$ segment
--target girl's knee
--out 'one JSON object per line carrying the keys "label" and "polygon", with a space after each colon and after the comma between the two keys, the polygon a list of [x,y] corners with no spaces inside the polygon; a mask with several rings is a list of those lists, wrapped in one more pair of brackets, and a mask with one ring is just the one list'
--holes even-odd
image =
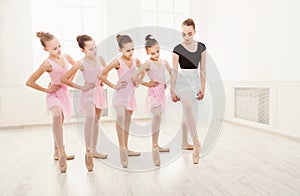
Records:
{"label": "girl's knee", "polygon": [[95,118],[95,115],[93,114],[87,114],[86,117],[86,121],[90,122],[94,122]]}
{"label": "girl's knee", "polygon": [[161,118],[161,113],[153,113],[152,115],[152,119],[155,120],[160,120]]}
{"label": "girl's knee", "polygon": [[116,118],[118,122],[124,122],[125,120],[125,115],[122,113],[117,113]]}

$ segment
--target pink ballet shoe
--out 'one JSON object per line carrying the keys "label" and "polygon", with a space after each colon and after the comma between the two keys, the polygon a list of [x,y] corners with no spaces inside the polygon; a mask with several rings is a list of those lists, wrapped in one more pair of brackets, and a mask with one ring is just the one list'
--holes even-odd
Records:
{"label": "pink ballet shoe", "polygon": [[86,149],[85,160],[86,167],[89,172],[92,171],[93,171],[94,165],[92,151],[91,153],[90,149]]}
{"label": "pink ballet shoe", "polygon": [[160,160],[159,147],[157,147],[153,149],[152,152],[153,161],[155,165],[156,166],[160,166]]}
{"label": "pink ballet shoe", "polygon": [[184,150],[193,150],[194,148],[194,146],[190,144],[182,144],[181,148]]}
{"label": "pink ballet shoe", "polygon": [[97,151],[95,147],[92,147],[92,154],[94,158],[105,159],[109,156],[106,154],[97,152]]}
{"label": "pink ballet shoe", "polygon": [[125,148],[120,148],[120,157],[121,163],[123,167],[123,168],[127,168],[128,166],[128,158],[127,149]]}
{"label": "pink ballet shoe", "polygon": [[67,169],[66,155],[65,152],[64,148],[62,148],[58,150],[59,157],[58,162],[58,167],[61,173],[65,173]]}
{"label": "pink ballet shoe", "polygon": [[130,156],[139,156],[142,154],[139,152],[137,152],[126,149],[127,151],[127,155]]}
{"label": "pink ballet shoe", "polygon": [[201,146],[199,142],[197,145],[195,145],[192,156],[193,162],[194,164],[198,164],[200,157]]}
{"label": "pink ballet shoe", "polygon": [[[59,160],[59,158],[58,149],[55,149],[54,154],[53,156],[54,160]],[[75,157],[75,155],[67,155],[66,160],[73,160]]]}
{"label": "pink ballet shoe", "polygon": [[170,152],[170,148],[158,147],[159,148],[159,152]]}

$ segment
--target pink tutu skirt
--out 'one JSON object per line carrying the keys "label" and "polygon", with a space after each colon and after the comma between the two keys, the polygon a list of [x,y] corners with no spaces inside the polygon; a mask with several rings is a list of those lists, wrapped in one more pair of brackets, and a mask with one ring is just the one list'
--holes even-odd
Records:
{"label": "pink tutu skirt", "polygon": [[159,84],[158,86],[151,88],[148,89],[148,94],[146,98],[146,102],[145,107],[146,111],[149,112],[154,108],[156,107],[160,107],[161,110],[165,110],[164,109],[166,105],[165,94],[165,85],[163,84]]}
{"label": "pink tutu skirt", "polygon": [[98,85],[94,88],[86,91],[82,91],[80,99],[80,112],[83,112],[84,110],[84,105],[87,103],[92,103],[94,104],[96,108],[101,109],[105,109],[107,106],[107,102],[105,92],[102,86]]}
{"label": "pink tutu skirt", "polygon": [[72,103],[71,99],[69,95],[68,89],[66,85],[62,85],[56,92],[52,93],[48,93],[46,97],[46,103],[48,112],[50,112],[51,108],[55,106],[58,106],[63,109],[62,110],[64,117],[65,120],[70,120],[72,115],[73,115]]}
{"label": "pink tutu skirt", "polygon": [[136,103],[135,92],[135,88],[133,83],[129,83],[125,88],[123,88],[116,90],[113,96],[113,107],[120,106],[120,105],[125,107],[128,110],[132,111],[136,110]]}

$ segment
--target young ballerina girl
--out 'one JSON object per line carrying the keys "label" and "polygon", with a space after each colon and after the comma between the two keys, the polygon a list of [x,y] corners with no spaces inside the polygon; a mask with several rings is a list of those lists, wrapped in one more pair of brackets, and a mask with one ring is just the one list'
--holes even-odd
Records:
{"label": "young ballerina girl", "polygon": [[[127,35],[117,35],[117,40],[120,52],[122,52],[122,56],[116,59],[105,68],[99,76],[102,81],[106,84],[112,88],[116,90],[113,99],[113,106],[115,110],[116,114],[116,128],[118,137],[120,152],[121,165],[125,168],[128,166],[128,156],[139,156],[141,152],[136,152],[128,150],[128,139],[132,113],[136,108],[135,89],[136,85],[132,79],[132,77],[137,67],[141,65],[139,59],[132,57],[134,50],[134,45],[132,39]],[[119,79],[117,83],[118,84],[114,84],[105,77],[112,69],[116,69],[118,74]]]}
{"label": "young ballerina girl", "polygon": [[[171,73],[171,69],[167,61],[160,59],[160,48],[159,44],[156,39],[152,38],[152,35],[147,35],[145,39],[146,41],[145,46],[147,54],[150,55],[150,59],[143,64],[135,73],[133,77],[134,81],[143,85],[149,88],[148,91],[148,95],[146,101],[146,106],[152,115],[152,151],[153,161],[156,167],[160,165],[160,157],[159,152],[169,152],[170,148],[165,148],[159,147],[158,143],[159,135],[162,113],[165,107],[165,96],[166,80],[165,71],[166,69],[170,75]],[[143,81],[140,76],[146,71],[151,81],[147,82]]]}
{"label": "young ballerina girl", "polygon": [[[196,98],[198,101],[202,100],[204,96],[206,80],[205,81],[206,73],[206,48],[204,44],[200,42],[195,41],[193,38],[195,34],[195,25],[193,20],[189,18],[182,23],[182,30],[183,42],[175,47],[173,51],[173,68],[171,76],[171,94],[173,102],[180,101],[183,109],[183,117],[184,123],[188,128],[193,139],[193,144],[194,144],[192,157],[194,165],[199,162],[200,150],[200,143],[198,138],[196,121],[193,109],[197,107]],[[178,73],[178,63],[180,66],[182,72]],[[200,63],[200,69],[198,68]]]}
{"label": "young ballerina girl", "polygon": [[[86,116],[84,131],[86,148],[85,161],[86,167],[88,171],[92,171],[94,166],[93,157],[95,158],[106,159],[108,155],[100,153],[96,151],[96,144],[97,146],[99,128],[98,125],[102,110],[107,107],[106,99],[104,90],[101,83],[97,77],[100,72],[106,64],[101,56],[97,56],[97,48],[94,40],[90,36],[86,35],[82,35],[77,37],[77,41],[79,46],[81,50],[85,55],[82,59],[77,62],[62,78],[62,83],[77,89],[82,90],[80,101],[81,108],[83,108],[85,112]],[[84,86],[79,85],[72,82],[72,76],[75,75],[78,70],[82,71],[85,82]]]}
{"label": "young ballerina girl", "polygon": [[[60,43],[55,36],[49,33],[37,32],[37,37],[40,38],[41,43],[45,51],[49,52],[49,57],[45,59],[41,66],[30,76],[26,83],[26,85],[37,90],[47,93],[46,99],[47,109],[51,112],[52,116],[52,127],[54,138],[54,144],[55,150],[54,155],[54,159],[58,161],[58,167],[62,173],[66,172],[67,166],[66,160],[74,159],[74,155],[68,156],[65,154],[63,138],[63,130],[62,126],[64,119],[69,120],[72,113],[72,109],[71,102],[68,91],[67,86],[61,83],[61,77],[67,72],[68,68],[68,63],[75,65],[75,61],[67,54],[61,54],[61,47]],[[48,72],[51,82],[47,88],[45,88],[37,84],[36,81],[46,72]]]}

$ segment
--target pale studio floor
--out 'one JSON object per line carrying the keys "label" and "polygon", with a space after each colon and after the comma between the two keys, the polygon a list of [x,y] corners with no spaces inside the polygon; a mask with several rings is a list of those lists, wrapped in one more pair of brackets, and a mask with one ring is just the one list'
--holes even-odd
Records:
{"label": "pale studio floor", "polygon": [[[74,125],[65,125],[65,140],[67,152],[76,154],[75,160],[68,162],[68,169],[66,174],[59,173],[56,163],[52,158],[53,149],[51,128],[46,126],[19,129],[1,130],[0,135],[0,195],[76,195],[80,196],[93,195],[203,195],[300,195],[300,141],[294,140],[231,124],[225,123],[220,137],[213,150],[200,160],[198,166],[191,163],[191,151],[185,151],[180,157],[169,164],[155,170],[142,172],[128,172],[111,167],[100,161],[95,161],[95,167],[93,172],[87,172],[84,163],[84,148]],[[113,140],[116,139],[113,123],[103,123],[104,128]],[[141,160],[142,156],[129,159],[129,164]],[[162,140],[166,137],[162,133]]]}

